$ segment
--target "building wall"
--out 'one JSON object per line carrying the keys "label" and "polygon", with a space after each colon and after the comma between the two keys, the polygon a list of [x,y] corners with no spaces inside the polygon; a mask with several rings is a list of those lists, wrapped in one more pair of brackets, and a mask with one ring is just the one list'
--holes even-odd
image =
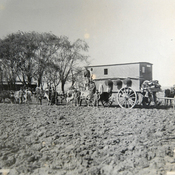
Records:
{"label": "building wall", "polygon": [[[94,66],[89,66],[88,69],[92,71],[91,72],[92,76],[96,83],[98,89],[99,85],[99,84],[103,84],[105,90],[107,87],[105,84],[105,80],[106,80],[110,79],[114,81],[119,78],[122,80],[129,77],[132,81],[132,86],[131,88],[136,91],[140,90],[140,87],[144,80],[152,80],[152,64],[143,62],[144,63],[137,63],[119,64],[110,65]],[[113,89],[113,91],[117,91],[118,90],[116,86],[114,86]]]}

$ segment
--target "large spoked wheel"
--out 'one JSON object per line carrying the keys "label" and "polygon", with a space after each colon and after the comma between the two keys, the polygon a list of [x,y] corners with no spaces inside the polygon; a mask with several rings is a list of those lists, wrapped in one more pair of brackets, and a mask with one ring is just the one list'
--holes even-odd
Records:
{"label": "large spoked wheel", "polygon": [[136,105],[137,101],[137,95],[135,91],[128,87],[123,87],[125,88],[122,88],[119,90],[117,98],[119,106],[122,108],[127,108],[131,109],[132,108]]}

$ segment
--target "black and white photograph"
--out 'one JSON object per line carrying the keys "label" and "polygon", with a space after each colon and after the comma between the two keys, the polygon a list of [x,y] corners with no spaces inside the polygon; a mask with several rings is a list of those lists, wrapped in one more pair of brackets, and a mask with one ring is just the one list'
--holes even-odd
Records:
{"label": "black and white photograph", "polygon": [[175,175],[175,0],[36,0],[0,0],[0,175]]}

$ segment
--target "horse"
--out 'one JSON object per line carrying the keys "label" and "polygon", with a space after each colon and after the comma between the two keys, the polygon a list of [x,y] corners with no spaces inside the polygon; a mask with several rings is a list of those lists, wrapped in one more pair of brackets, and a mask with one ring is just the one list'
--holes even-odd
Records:
{"label": "horse", "polygon": [[9,90],[5,91],[6,90],[0,92],[0,101],[5,102],[5,99],[10,99],[11,104],[13,101],[14,103],[14,92],[12,91],[7,91]]}
{"label": "horse", "polygon": [[23,99],[24,103],[31,102],[32,102],[32,92],[30,90],[26,89],[23,94]]}
{"label": "horse", "polygon": [[[169,88],[171,89],[165,89],[164,92],[164,97],[173,98],[175,97],[175,89],[173,88]],[[170,101],[170,105],[172,105],[172,100],[168,99],[165,99],[165,104],[168,105]]]}

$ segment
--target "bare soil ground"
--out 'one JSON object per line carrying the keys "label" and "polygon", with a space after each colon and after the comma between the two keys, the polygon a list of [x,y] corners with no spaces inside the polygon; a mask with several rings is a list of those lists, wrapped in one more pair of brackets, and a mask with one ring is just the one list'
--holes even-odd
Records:
{"label": "bare soil ground", "polygon": [[74,175],[78,174],[85,175],[142,175],[165,175],[169,172],[175,171],[175,110],[172,108],[137,108],[126,110],[115,106],[110,108],[96,107],[77,107],[70,105],[58,105],[48,106],[45,102],[43,105],[31,104],[18,104],[0,103],[0,165],[1,171],[5,169],[9,170],[9,175],[44,175],[48,174],[65,175]]}

